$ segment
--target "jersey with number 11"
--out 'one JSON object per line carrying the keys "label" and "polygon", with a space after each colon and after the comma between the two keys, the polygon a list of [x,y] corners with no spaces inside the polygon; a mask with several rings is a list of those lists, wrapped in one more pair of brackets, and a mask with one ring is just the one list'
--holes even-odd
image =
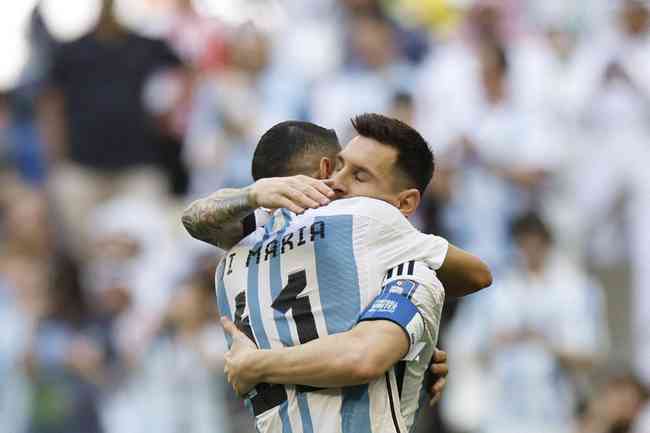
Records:
{"label": "jersey with number 11", "polygon": [[[350,198],[336,201],[327,206],[297,215],[279,209],[264,227],[260,227],[227,253],[217,269],[217,298],[220,314],[230,318],[263,349],[297,345],[324,336],[347,331],[356,324],[360,314],[379,293],[387,270],[410,260],[418,260],[437,270],[444,260],[448,244],[444,239],[420,233],[392,206],[382,201],[366,198]],[[395,421],[396,402],[392,401],[386,377],[366,385],[342,388],[318,389],[301,386],[259,384],[250,396],[250,404],[255,415],[257,430],[262,433],[404,433],[403,420]]]}

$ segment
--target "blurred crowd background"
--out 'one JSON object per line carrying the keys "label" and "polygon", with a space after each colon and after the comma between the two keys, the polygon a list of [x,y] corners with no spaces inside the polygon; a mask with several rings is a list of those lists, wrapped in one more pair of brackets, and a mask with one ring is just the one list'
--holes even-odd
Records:
{"label": "blurred crowd background", "polygon": [[494,287],[460,301],[447,300],[440,346],[449,352],[451,373],[442,403],[422,415],[417,432],[608,433],[649,433],[650,332],[650,5],[641,0],[308,0],[25,0],[0,3],[0,362],[0,433],[253,433],[251,419],[222,376],[225,342],[214,305],[213,273],[220,251],[189,238],[179,223],[184,205],[219,188],[249,185],[251,155],[259,135],[279,120],[303,119],[336,129],[342,142],[351,137],[350,116],[364,112],[380,112],[402,119],[421,131],[436,153],[436,174],[414,223],[426,232],[439,234],[484,258],[494,270]]}

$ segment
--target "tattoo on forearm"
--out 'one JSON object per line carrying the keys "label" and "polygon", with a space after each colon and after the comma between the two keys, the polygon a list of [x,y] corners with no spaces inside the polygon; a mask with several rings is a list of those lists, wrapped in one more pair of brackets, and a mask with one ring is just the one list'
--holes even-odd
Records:
{"label": "tattoo on forearm", "polygon": [[195,201],[188,206],[182,215],[182,223],[190,235],[194,238],[225,249],[232,247],[243,237],[241,220],[254,211],[249,202],[248,189],[223,189],[207,197]]}

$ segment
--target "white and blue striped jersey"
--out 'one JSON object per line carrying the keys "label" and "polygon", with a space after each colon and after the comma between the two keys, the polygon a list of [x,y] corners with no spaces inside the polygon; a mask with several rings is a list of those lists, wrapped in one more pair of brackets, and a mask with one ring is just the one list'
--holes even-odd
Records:
{"label": "white and blue striped jersey", "polygon": [[[219,265],[216,277],[218,307],[221,315],[231,318],[263,349],[297,345],[319,337],[349,330],[355,325],[366,308],[380,293],[387,271],[409,261],[421,261],[434,270],[442,266],[449,245],[444,239],[418,232],[396,208],[382,201],[360,197],[335,201],[327,206],[297,215],[278,209],[264,227],[260,227],[227,253]],[[366,385],[322,390],[301,386],[260,384],[249,399],[256,418],[256,427],[260,433],[405,433],[406,424],[400,413],[396,372]]]}

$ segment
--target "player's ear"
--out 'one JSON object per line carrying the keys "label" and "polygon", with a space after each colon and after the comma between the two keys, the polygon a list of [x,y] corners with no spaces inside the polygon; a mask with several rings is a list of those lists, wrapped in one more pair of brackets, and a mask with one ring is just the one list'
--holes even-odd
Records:
{"label": "player's ear", "polygon": [[403,191],[398,194],[397,199],[397,205],[398,209],[402,212],[404,216],[408,217],[414,214],[418,207],[420,203],[421,199],[421,195],[418,189],[412,188]]}
{"label": "player's ear", "polygon": [[328,157],[322,157],[320,161],[320,165],[319,176],[320,179],[328,179],[331,177],[333,169],[333,165],[332,160]]}

